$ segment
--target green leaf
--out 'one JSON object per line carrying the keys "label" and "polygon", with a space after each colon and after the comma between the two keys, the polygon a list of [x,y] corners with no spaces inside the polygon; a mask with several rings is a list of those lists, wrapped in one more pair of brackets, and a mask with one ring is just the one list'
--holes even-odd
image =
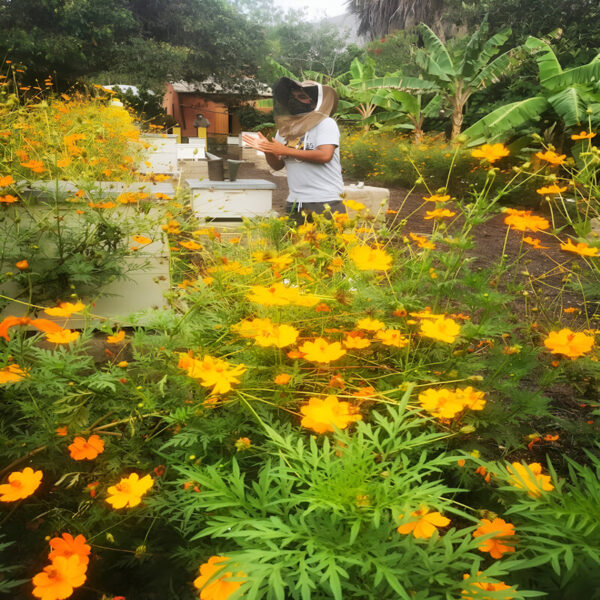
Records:
{"label": "green leaf", "polygon": [[544,97],[534,97],[506,105],[495,110],[466,129],[463,133],[472,140],[494,140],[511,130],[539,117],[549,104]]}
{"label": "green leaf", "polygon": [[548,101],[555,111],[564,121],[567,127],[578,125],[586,121],[586,111],[587,107],[582,98],[577,88],[572,86],[567,88],[556,94],[548,98]]}

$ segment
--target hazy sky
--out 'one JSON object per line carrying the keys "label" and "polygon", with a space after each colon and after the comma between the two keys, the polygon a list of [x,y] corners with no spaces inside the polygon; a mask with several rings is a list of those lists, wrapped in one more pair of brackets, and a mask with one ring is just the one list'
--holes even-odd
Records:
{"label": "hazy sky", "polygon": [[316,19],[325,16],[337,16],[346,12],[345,8],[346,0],[274,0],[275,4],[285,9],[307,7],[307,12],[310,20]]}

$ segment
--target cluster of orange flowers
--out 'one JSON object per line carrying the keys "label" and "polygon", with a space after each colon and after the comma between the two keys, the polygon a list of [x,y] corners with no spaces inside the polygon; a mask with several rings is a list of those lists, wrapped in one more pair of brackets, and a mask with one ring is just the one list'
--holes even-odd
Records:
{"label": "cluster of orange flowers", "polygon": [[79,587],[85,583],[91,548],[82,534],[75,537],[68,533],[64,533],[59,537],[52,538],[49,542],[51,550],[48,557],[51,563],[39,573],[33,577],[33,595],[41,600],[62,600],[71,596],[75,588]]}
{"label": "cluster of orange flowers", "polygon": [[594,344],[594,337],[581,332],[574,332],[567,328],[564,328],[558,331],[554,331],[550,332],[544,342],[545,347],[555,354],[561,354],[570,358],[577,358],[591,351]]}
{"label": "cluster of orange flowers", "polygon": [[291,287],[279,282],[275,282],[269,287],[258,285],[251,286],[250,291],[246,296],[246,299],[264,306],[277,306],[292,305],[308,307],[312,307],[319,303],[319,297],[312,294],[303,294],[299,288]]}
{"label": "cluster of orange flowers", "polygon": [[484,392],[478,391],[470,386],[463,388],[457,388],[453,390],[445,388],[437,389],[433,388],[429,388],[425,390],[418,395],[418,400],[422,408],[437,418],[442,419],[451,419],[455,417],[466,409],[475,410],[483,410],[486,404]]}
{"label": "cluster of orange flowers", "polygon": [[232,330],[239,334],[241,337],[254,339],[256,345],[263,347],[269,347],[274,346],[278,348],[282,348],[295,343],[300,331],[292,326],[284,324],[279,325],[275,324],[268,318],[265,319],[255,318],[250,320],[245,320],[236,325],[232,326]]}

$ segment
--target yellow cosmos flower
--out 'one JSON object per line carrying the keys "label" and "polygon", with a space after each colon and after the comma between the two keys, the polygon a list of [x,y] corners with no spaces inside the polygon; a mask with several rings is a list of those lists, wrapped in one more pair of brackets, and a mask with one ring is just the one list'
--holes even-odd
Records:
{"label": "yellow cosmos flower", "polygon": [[594,337],[585,334],[581,332],[574,332],[566,327],[558,331],[552,331],[544,341],[544,345],[554,354],[561,354],[570,358],[577,358],[587,353],[592,349],[594,342]]}
{"label": "yellow cosmos flower", "polygon": [[9,383],[13,383],[21,380],[26,376],[26,372],[22,369],[16,364],[10,364],[0,369],[0,384]]}
{"label": "yellow cosmos flower", "polygon": [[178,367],[186,370],[189,377],[196,379],[200,379],[200,384],[204,387],[212,387],[212,393],[215,395],[221,395],[229,392],[232,388],[232,384],[236,384],[240,382],[238,378],[241,375],[247,370],[244,364],[239,364],[233,365],[221,359],[212,357],[206,354],[202,360],[196,359],[185,353],[180,353],[179,358]]}
{"label": "yellow cosmos flower", "polygon": [[336,396],[328,396],[324,398],[313,397],[309,399],[308,403],[300,408],[300,412],[304,415],[301,422],[301,426],[311,429],[317,433],[334,432],[334,427],[338,429],[345,429],[349,424],[362,419],[362,417],[353,406],[346,402],[340,402]]}
{"label": "yellow cosmos flower", "polygon": [[385,328],[385,323],[379,320],[368,318],[359,319],[356,324],[357,329],[362,329],[368,331],[378,331]]}
{"label": "yellow cosmos flower", "polygon": [[446,218],[450,218],[456,215],[456,212],[452,211],[448,209],[435,209],[430,211],[426,211],[424,219],[426,220]]}
{"label": "yellow cosmos flower", "polygon": [[403,335],[399,330],[393,329],[388,329],[376,332],[376,336],[385,346],[394,346],[399,348],[403,348],[409,343],[409,339],[403,336]]}
{"label": "yellow cosmos flower", "polygon": [[11,472],[8,477],[8,483],[0,485],[0,502],[12,502],[24,499],[28,497],[34,493],[41,483],[43,474],[41,470],[34,471],[29,466],[20,471]]}
{"label": "yellow cosmos flower", "polygon": [[[411,513],[412,520],[402,525],[397,528],[398,533],[406,535],[411,534],[416,538],[430,538],[436,532],[438,527],[445,527],[450,523],[450,519],[446,518],[439,512],[431,512],[427,507],[422,507],[418,510]],[[402,519],[404,515],[400,515],[399,518]]]}
{"label": "yellow cosmos flower", "polygon": [[319,337],[312,342],[306,341],[299,349],[303,354],[305,359],[312,362],[327,363],[337,360],[346,354],[346,350],[344,350],[340,342],[329,343],[326,339]]}
{"label": "yellow cosmos flower", "polygon": [[560,246],[561,250],[574,253],[583,256],[595,257],[598,256],[599,250],[597,247],[592,247],[584,243],[580,242],[574,245],[570,239],[565,243],[561,243]]}
{"label": "yellow cosmos flower", "polygon": [[208,561],[200,566],[200,575],[194,581],[194,586],[200,590],[200,600],[226,600],[236,591],[237,591],[247,577],[246,573],[238,572],[234,577],[233,572],[229,571],[225,572],[225,563],[230,559],[225,556],[211,556]]}
{"label": "yellow cosmos flower", "polygon": [[484,144],[470,153],[475,158],[483,159],[490,163],[494,163],[502,158],[510,155],[510,151],[501,143],[495,144]]}
{"label": "yellow cosmos flower", "polygon": [[343,345],[348,349],[363,349],[368,347],[372,344],[368,339],[364,338],[362,332],[356,331],[352,331],[354,332],[349,332],[343,342]]}
{"label": "yellow cosmos flower", "polygon": [[59,331],[46,334],[46,339],[50,342],[57,344],[67,344],[75,340],[80,336],[80,332],[76,331],[72,331],[69,329],[62,329]]}
{"label": "yellow cosmos flower", "polygon": [[116,344],[122,342],[125,337],[125,332],[124,330],[120,330],[120,331],[113,335],[111,335],[107,336],[107,342],[112,344]]}
{"label": "yellow cosmos flower", "polygon": [[82,302],[79,301],[75,303],[65,302],[61,302],[58,307],[48,308],[43,311],[50,316],[65,317],[69,317],[73,314],[84,310],[85,306]]}
{"label": "yellow cosmos flower", "polygon": [[362,203],[352,200],[345,200],[342,202],[346,208],[359,212],[367,208],[366,207],[363,203]]}
{"label": "yellow cosmos flower", "polygon": [[132,236],[132,238],[135,242],[140,244],[145,245],[152,243],[152,239],[148,237],[141,235],[136,235]]}
{"label": "yellow cosmos flower", "polygon": [[451,195],[446,195],[434,194],[427,197],[423,197],[423,200],[426,201],[432,202],[441,203],[445,202],[451,199]]}
{"label": "yellow cosmos flower", "polygon": [[142,496],[144,496],[153,485],[154,481],[149,474],[141,478],[137,473],[132,473],[129,477],[121,479],[119,483],[114,486],[109,487],[107,491],[109,495],[106,500],[114,509],[118,509],[126,507],[134,507],[140,504]]}
{"label": "yellow cosmos flower", "polygon": [[520,210],[507,208],[503,210],[508,216],[504,219],[505,224],[515,230],[522,231],[530,230],[534,232],[541,230],[549,229],[550,224],[546,218],[531,214],[533,213],[529,210]]}
{"label": "yellow cosmos flower", "polygon": [[418,401],[422,408],[437,418],[444,419],[451,419],[467,408],[474,410],[482,410],[485,406],[484,392],[478,391],[469,386],[466,388],[458,388],[454,390],[443,388],[437,389],[433,388],[429,388],[420,393],[418,397]]}
{"label": "yellow cosmos flower", "polygon": [[552,491],[555,487],[550,483],[551,479],[550,476],[542,474],[542,467],[539,463],[535,462],[525,466],[518,462],[513,462],[512,465],[507,466],[507,470],[510,475],[508,482],[514,487],[526,490],[528,490],[528,495],[536,498],[541,496],[542,491]]}
{"label": "yellow cosmos flower", "polygon": [[421,336],[430,338],[447,343],[454,343],[455,339],[460,333],[460,325],[451,318],[442,318],[422,320],[420,327],[420,332]]}
{"label": "yellow cosmos flower", "polygon": [[560,155],[553,151],[549,150],[543,152],[537,152],[535,156],[540,159],[547,162],[553,166],[557,166],[561,165],[565,162],[566,158],[565,154]]}
{"label": "yellow cosmos flower", "polygon": [[377,248],[372,248],[365,245],[356,246],[349,251],[349,256],[359,270],[377,270],[386,271],[390,269],[392,264],[392,258],[388,253],[381,249]]}
{"label": "yellow cosmos flower", "polygon": [[552,195],[561,194],[567,190],[567,186],[561,187],[555,184],[553,184],[548,186],[537,189],[536,192],[541,195]]}

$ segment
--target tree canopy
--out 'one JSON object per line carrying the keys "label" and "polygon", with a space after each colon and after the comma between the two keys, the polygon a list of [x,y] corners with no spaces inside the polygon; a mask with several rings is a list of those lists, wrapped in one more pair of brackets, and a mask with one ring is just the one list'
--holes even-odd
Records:
{"label": "tree canopy", "polygon": [[30,82],[55,73],[63,84],[68,85],[79,79],[100,77],[118,83],[130,83],[158,87],[168,79],[200,79],[215,73],[223,77],[255,74],[267,50],[264,27],[249,20],[224,0],[64,0],[0,0],[0,29],[5,33],[0,40],[0,55],[27,67],[27,78]]}

